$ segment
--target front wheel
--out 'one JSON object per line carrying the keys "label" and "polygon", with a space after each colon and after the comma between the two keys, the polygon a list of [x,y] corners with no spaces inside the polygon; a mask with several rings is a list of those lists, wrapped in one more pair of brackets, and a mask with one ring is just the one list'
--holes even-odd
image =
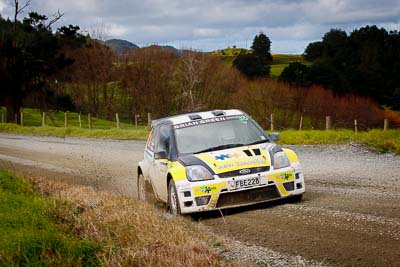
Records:
{"label": "front wheel", "polygon": [[168,205],[170,213],[177,216],[181,214],[181,210],[180,209],[178,195],[176,189],[175,184],[173,180],[170,180],[169,184],[168,185]]}

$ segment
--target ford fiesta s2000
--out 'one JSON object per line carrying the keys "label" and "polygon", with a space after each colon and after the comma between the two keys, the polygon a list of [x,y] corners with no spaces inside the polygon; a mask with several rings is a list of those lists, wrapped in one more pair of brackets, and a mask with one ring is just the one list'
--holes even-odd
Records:
{"label": "ford fiesta s2000", "polygon": [[288,197],[300,200],[305,190],[304,178],[298,158],[294,151],[282,148],[273,142],[279,139],[279,134],[266,134],[262,128],[250,117],[241,110],[215,110],[213,111],[185,114],[169,117],[153,121],[151,131],[146,146],[143,160],[139,162],[137,183],[139,199],[164,202],[172,214],[183,214],[248,205]]}

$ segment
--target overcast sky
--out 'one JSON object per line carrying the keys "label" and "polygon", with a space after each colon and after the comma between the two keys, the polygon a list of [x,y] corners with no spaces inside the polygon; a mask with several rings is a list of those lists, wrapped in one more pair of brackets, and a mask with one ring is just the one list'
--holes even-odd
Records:
{"label": "overcast sky", "polygon": [[[114,38],[125,39],[141,46],[152,44],[172,45],[178,48],[189,48],[207,51],[225,48],[229,46],[245,47],[249,48],[255,35],[262,31],[272,40],[272,52],[281,53],[302,53],[309,42],[320,40],[324,33],[333,28],[339,28],[349,32],[362,26],[374,24],[389,30],[400,30],[400,0],[269,0],[191,0],[71,0],[31,0],[30,6],[20,18],[24,16],[31,10],[50,16],[59,9],[64,15],[57,26],[71,24],[80,26],[83,31],[91,32],[97,28],[105,28],[106,39]],[[12,17],[13,0],[0,0],[0,14],[4,17]],[[22,4],[26,0],[19,0]]]}

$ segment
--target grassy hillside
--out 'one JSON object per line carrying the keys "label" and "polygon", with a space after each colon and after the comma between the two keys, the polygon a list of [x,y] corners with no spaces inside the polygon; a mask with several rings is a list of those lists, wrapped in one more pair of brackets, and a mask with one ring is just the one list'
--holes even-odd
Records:
{"label": "grassy hillside", "polygon": [[[300,62],[306,64],[310,64],[305,61],[301,55],[281,54],[272,54],[273,58],[273,62],[271,65],[271,78],[277,79],[283,70],[289,63],[296,62]],[[228,49],[219,50],[212,52],[212,55],[219,56],[225,63],[231,64],[239,53],[251,53],[251,50],[241,49],[243,48],[226,48]]]}

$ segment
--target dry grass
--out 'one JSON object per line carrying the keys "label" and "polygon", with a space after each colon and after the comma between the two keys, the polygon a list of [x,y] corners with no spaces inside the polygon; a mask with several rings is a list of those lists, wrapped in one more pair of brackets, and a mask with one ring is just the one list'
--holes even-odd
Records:
{"label": "dry grass", "polygon": [[210,247],[210,242],[214,242],[211,233],[204,233],[189,220],[182,218],[175,218],[145,203],[132,199],[103,192],[97,192],[91,188],[82,186],[70,185],[56,181],[34,178],[33,182],[35,187],[41,194],[51,197],[59,202],[57,216],[60,220],[70,226],[77,236],[103,244],[99,257],[106,266],[224,266],[229,265],[220,258]]}

